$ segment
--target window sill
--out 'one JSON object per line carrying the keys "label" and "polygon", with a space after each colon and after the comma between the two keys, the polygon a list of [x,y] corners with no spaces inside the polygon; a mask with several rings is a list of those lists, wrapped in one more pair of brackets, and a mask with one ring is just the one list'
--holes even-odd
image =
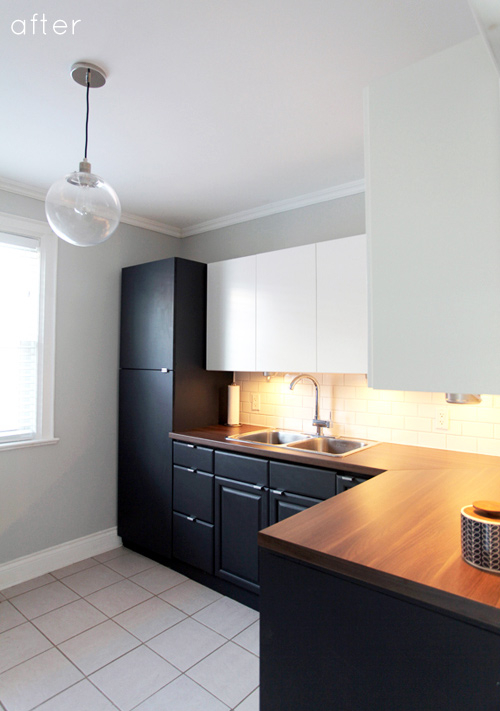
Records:
{"label": "window sill", "polygon": [[26,448],[26,447],[41,446],[56,444],[59,442],[59,438],[47,438],[49,439],[30,440],[15,442],[8,442],[0,444],[0,451],[6,450]]}

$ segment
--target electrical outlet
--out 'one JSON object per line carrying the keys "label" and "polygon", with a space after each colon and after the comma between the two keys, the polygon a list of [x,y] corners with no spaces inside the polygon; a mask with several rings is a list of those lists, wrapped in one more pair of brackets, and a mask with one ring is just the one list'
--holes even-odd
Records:
{"label": "electrical outlet", "polygon": [[435,419],[435,430],[449,431],[449,414],[447,406],[441,406],[436,408]]}
{"label": "electrical outlet", "polygon": [[260,403],[260,394],[258,393],[253,393],[251,397],[251,407],[252,411],[260,411],[261,404]]}

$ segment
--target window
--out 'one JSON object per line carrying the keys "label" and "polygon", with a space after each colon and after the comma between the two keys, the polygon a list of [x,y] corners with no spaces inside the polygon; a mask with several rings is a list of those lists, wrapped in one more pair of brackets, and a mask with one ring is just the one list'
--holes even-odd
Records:
{"label": "window", "polygon": [[57,240],[46,223],[0,213],[0,449],[54,441],[53,431],[55,316],[55,286],[57,247]]}

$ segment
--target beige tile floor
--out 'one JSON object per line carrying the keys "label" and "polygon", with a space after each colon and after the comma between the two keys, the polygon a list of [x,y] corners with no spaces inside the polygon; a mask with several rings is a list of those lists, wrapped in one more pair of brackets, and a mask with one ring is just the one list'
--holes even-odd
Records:
{"label": "beige tile floor", "polygon": [[259,711],[258,689],[259,679],[259,614],[253,610],[213,591],[164,566],[124,548],[118,548],[0,592],[0,711],[160,711]]}

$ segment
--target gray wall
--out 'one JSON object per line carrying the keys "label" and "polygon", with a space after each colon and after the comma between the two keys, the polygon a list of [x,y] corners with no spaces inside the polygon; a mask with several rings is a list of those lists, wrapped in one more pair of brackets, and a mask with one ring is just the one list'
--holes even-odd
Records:
{"label": "gray wall", "polygon": [[182,256],[207,263],[311,243],[365,233],[365,216],[364,193],[362,193],[253,220],[199,235],[182,239]]}
{"label": "gray wall", "polygon": [[[182,241],[155,233],[121,224],[109,241],[95,248],[78,248],[59,240],[57,290],[55,388],[55,434],[60,440],[57,444],[0,451],[0,564],[78,538],[116,526],[117,409],[118,350],[120,275],[121,267],[177,255]],[[45,220],[42,202],[0,191],[0,211]]]}
{"label": "gray wall", "polygon": [[[83,249],[59,242],[56,325],[55,434],[60,440],[57,444],[0,452],[0,564],[47,548],[116,526],[117,400],[120,271],[122,267],[172,256],[180,256],[208,262],[357,234],[364,233],[364,195],[356,195],[267,217],[180,240],[125,225],[107,242],[95,248]],[[45,220],[42,202],[0,191],[0,211]]]}

